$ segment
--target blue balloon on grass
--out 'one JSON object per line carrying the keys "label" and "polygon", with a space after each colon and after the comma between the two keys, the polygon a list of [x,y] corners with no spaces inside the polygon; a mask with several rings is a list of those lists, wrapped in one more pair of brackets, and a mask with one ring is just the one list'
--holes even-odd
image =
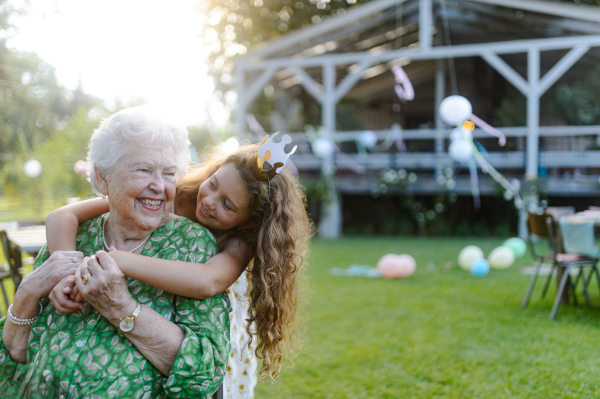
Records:
{"label": "blue balloon on grass", "polygon": [[487,260],[485,259],[478,259],[478,260],[474,262],[471,268],[471,274],[476,277],[482,277],[488,274],[490,270],[490,266]]}

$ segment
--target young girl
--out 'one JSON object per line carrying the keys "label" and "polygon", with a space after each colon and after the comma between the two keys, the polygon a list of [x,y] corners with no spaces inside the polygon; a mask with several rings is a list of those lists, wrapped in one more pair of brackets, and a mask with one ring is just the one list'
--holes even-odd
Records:
{"label": "young girl", "polygon": [[[285,167],[277,175],[267,179],[257,171],[255,154],[258,145],[244,147],[224,158],[217,153],[200,171],[187,175],[178,183],[174,212],[204,225],[217,237],[221,253],[202,264],[168,261],[141,256],[122,251],[110,251],[111,255],[126,276],[146,283],[175,294],[195,298],[207,298],[224,291],[246,270],[250,281],[245,322],[231,324],[231,335],[232,350],[225,384],[229,394],[250,393],[254,385],[232,380],[235,358],[241,355],[241,350],[251,348],[252,334],[257,337],[254,353],[262,359],[261,378],[266,379],[269,375],[275,378],[280,374],[282,358],[292,355],[296,329],[302,266],[312,228],[305,210],[305,197],[296,180]],[[77,226],[84,221],[108,211],[107,200],[95,199],[63,207],[50,214],[47,219],[48,246],[51,251],[74,249]],[[73,312],[81,306],[75,293],[67,297],[73,286],[66,281],[56,287],[51,296],[58,311]],[[245,273],[232,288],[230,295],[234,314],[240,315],[245,302],[246,286]],[[251,378],[254,370],[244,370],[239,374]],[[254,359],[242,358],[248,366]],[[239,333],[245,331],[249,337],[244,337]]]}

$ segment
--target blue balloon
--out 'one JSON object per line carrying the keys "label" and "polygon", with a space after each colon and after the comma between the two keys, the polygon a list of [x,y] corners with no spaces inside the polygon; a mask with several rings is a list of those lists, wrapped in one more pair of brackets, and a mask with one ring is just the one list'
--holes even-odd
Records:
{"label": "blue balloon", "polygon": [[478,260],[474,262],[471,268],[471,274],[474,276],[478,277],[482,277],[488,274],[490,270],[489,262],[485,259],[478,259]]}

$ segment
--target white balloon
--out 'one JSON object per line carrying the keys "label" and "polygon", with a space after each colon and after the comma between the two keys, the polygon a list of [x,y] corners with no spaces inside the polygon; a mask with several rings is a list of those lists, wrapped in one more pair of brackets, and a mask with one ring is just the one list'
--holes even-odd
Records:
{"label": "white balloon", "polygon": [[449,151],[451,158],[459,162],[467,162],[471,158],[473,153],[473,149],[471,143],[464,139],[460,139],[454,141],[450,144]]}
{"label": "white balloon", "polygon": [[462,139],[464,139],[464,134],[462,130],[462,128],[456,128],[452,130],[450,136],[451,142]]}
{"label": "white balloon", "polygon": [[312,149],[314,154],[319,157],[324,158],[332,154],[334,150],[334,147],[330,140],[323,138],[319,138],[312,143]]}
{"label": "white balloon", "polygon": [[472,113],[472,107],[470,102],[465,97],[454,95],[446,98],[441,102],[439,111],[441,117],[447,124],[455,126],[460,125],[470,117]]}
{"label": "white balloon", "polygon": [[25,175],[29,177],[34,178],[40,175],[42,170],[42,166],[40,162],[36,160],[28,160],[24,165],[24,171]]}
{"label": "white balloon", "polygon": [[463,270],[470,271],[472,266],[474,262],[480,259],[484,258],[483,251],[478,247],[473,245],[469,245],[461,250],[458,257],[458,261],[459,265]]}
{"label": "white balloon", "polygon": [[366,148],[371,148],[375,146],[377,142],[377,137],[375,133],[371,131],[364,131],[359,135],[359,139],[363,144]]}
{"label": "white balloon", "polygon": [[513,265],[515,258],[515,254],[509,247],[501,246],[496,248],[492,251],[488,257],[488,261],[491,268],[501,270],[506,269]]}

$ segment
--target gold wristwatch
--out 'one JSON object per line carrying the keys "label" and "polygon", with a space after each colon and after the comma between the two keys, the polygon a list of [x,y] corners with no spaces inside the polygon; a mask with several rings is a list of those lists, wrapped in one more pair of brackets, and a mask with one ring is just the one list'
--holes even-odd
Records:
{"label": "gold wristwatch", "polygon": [[139,314],[141,310],[142,306],[139,302],[136,307],[131,316],[130,316],[120,319],[119,328],[119,332],[129,332],[134,328],[135,324],[135,320],[136,318]]}

